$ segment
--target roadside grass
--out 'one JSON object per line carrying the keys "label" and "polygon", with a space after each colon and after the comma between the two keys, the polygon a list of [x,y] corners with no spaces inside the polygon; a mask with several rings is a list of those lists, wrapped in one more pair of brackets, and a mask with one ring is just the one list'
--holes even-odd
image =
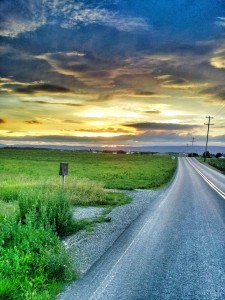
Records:
{"label": "roadside grass", "polygon": [[[91,231],[97,223],[110,221],[107,215],[114,206],[128,203],[132,200],[123,193],[109,191],[104,188],[134,189],[139,188],[152,188],[157,189],[166,184],[171,178],[176,166],[175,161],[170,156],[97,154],[67,151],[23,150],[12,150],[0,149],[0,203],[1,207],[0,214],[0,299],[11,300],[49,300],[59,293],[64,283],[76,278],[77,274],[73,271],[71,260],[60,240],[61,237],[83,229]],[[91,219],[74,220],[71,213],[77,206],[99,206],[104,207],[103,213],[98,217]],[[63,190],[58,172],[60,160],[69,162],[69,172]]]}
{"label": "roadside grass", "polygon": [[[106,216],[114,205],[119,205],[128,203],[132,200],[122,193],[106,192],[101,184],[93,182],[89,180],[80,180],[69,178],[63,190],[60,181],[57,185],[54,180],[50,179],[45,181],[41,180],[37,181],[24,177],[22,181],[20,175],[17,180],[15,175],[13,184],[6,176],[4,181],[5,188],[0,190],[0,198],[6,201],[0,200],[1,207],[0,220],[0,299],[23,300],[21,299],[47,300],[53,299],[62,289],[64,283],[78,277],[73,269],[71,259],[60,241],[60,237],[85,229],[88,232],[92,231],[96,223],[110,221]],[[84,205],[100,205],[105,207],[104,212],[98,217],[91,219],[74,220],[72,216],[73,207]],[[16,182],[22,182],[20,187],[19,183],[11,201],[9,195],[10,188],[6,183],[10,184],[14,187]]]}
{"label": "roadside grass", "polygon": [[[208,164],[222,172],[224,175],[225,173],[225,159],[213,158],[208,158],[207,160],[207,164]],[[197,159],[202,163],[204,163],[204,158],[200,157],[200,158]]]}
{"label": "roadside grass", "polygon": [[38,226],[33,221],[34,215],[31,213],[27,216],[25,225],[21,222],[16,214],[6,217],[0,224],[0,299],[20,300],[27,299],[33,299],[37,300],[41,299],[50,300],[61,290],[64,282],[69,281],[76,278],[77,276],[72,267],[71,259],[62,245],[60,240],[50,228],[44,228],[42,225]]}
{"label": "roadside grass", "polygon": [[209,159],[208,161],[208,165],[209,164],[214,167],[221,171],[225,174],[225,161],[224,159],[220,159],[214,158],[213,159]]}

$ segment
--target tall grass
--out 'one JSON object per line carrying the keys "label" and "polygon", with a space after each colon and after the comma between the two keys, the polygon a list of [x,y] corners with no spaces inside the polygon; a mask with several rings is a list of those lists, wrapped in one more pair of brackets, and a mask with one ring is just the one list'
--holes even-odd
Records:
{"label": "tall grass", "polygon": [[20,211],[20,217],[23,223],[26,223],[27,215],[33,212],[33,224],[37,226],[37,227],[41,225],[45,228],[49,227],[56,231],[60,236],[62,236],[71,232],[73,228],[72,211],[71,205],[69,200],[63,192],[59,189],[55,188],[53,192],[50,188],[49,190],[26,189],[20,192],[18,203]]}
{"label": "tall grass", "polygon": [[[70,280],[75,276],[72,267],[72,263],[68,255],[60,242],[59,236],[63,236],[86,227],[90,229],[94,221],[88,220],[75,221],[72,217],[72,211],[73,205],[112,205],[128,203],[130,199],[119,193],[106,193],[102,184],[93,182],[89,180],[79,180],[70,178],[66,183],[63,190],[59,181],[56,182],[52,179],[45,181],[34,181],[24,177],[26,184],[19,185],[18,179],[18,190],[10,203],[7,196],[7,185],[5,182],[5,189],[0,189],[0,198],[8,201],[6,202],[2,200],[4,211],[9,216],[3,219],[3,215],[0,214],[0,299],[22,300],[23,299],[45,300],[50,299],[59,292],[63,282]],[[103,216],[96,219],[96,222],[101,222],[105,220]],[[9,185],[13,183],[6,180]]]}
{"label": "tall grass", "polygon": [[53,295],[59,292],[63,282],[68,281],[76,277],[73,270],[71,260],[66,252],[59,239],[50,228],[45,228],[41,225],[38,227],[34,221],[35,217],[31,212],[26,218],[26,225],[19,221],[16,215],[5,218],[0,225],[0,299],[20,300],[27,299],[46,299],[52,299]]}

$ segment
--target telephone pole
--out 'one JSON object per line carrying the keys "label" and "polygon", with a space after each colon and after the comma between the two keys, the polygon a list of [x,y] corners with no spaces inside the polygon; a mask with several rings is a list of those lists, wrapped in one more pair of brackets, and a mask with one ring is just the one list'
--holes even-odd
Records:
{"label": "telephone pole", "polygon": [[193,145],[196,139],[193,137],[192,138],[191,142],[192,144],[192,155],[191,155],[193,158]]}
{"label": "telephone pole", "polygon": [[207,124],[207,130],[206,145],[204,155],[204,162],[206,162],[206,155],[208,144],[209,129],[211,125],[215,125],[213,124],[211,124],[211,119],[213,119],[213,117],[210,116],[205,118],[208,118],[208,123],[205,123],[206,126]]}

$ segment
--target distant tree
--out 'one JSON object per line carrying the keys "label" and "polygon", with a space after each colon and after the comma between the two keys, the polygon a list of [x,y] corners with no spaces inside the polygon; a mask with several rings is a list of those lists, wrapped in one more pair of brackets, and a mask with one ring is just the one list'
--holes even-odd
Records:
{"label": "distant tree", "polygon": [[193,152],[195,153],[190,153],[189,152],[188,157],[198,157],[199,155],[200,154]]}
{"label": "distant tree", "polygon": [[126,151],[120,150],[119,151],[118,149],[117,154],[126,154]]}
{"label": "distant tree", "polygon": [[205,151],[202,156],[203,158],[207,157],[205,158],[210,158],[211,156],[209,152],[210,151]]}
{"label": "distant tree", "polygon": [[218,158],[224,155],[221,154],[223,153],[217,153],[216,156],[216,158]]}

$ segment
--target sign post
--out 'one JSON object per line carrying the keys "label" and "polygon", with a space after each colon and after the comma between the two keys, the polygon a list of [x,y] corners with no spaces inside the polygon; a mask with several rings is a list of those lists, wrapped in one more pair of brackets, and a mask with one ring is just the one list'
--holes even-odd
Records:
{"label": "sign post", "polygon": [[63,176],[62,177],[62,188],[64,188],[65,180],[65,176],[68,175],[68,163],[66,162],[60,162],[60,166],[59,175]]}

